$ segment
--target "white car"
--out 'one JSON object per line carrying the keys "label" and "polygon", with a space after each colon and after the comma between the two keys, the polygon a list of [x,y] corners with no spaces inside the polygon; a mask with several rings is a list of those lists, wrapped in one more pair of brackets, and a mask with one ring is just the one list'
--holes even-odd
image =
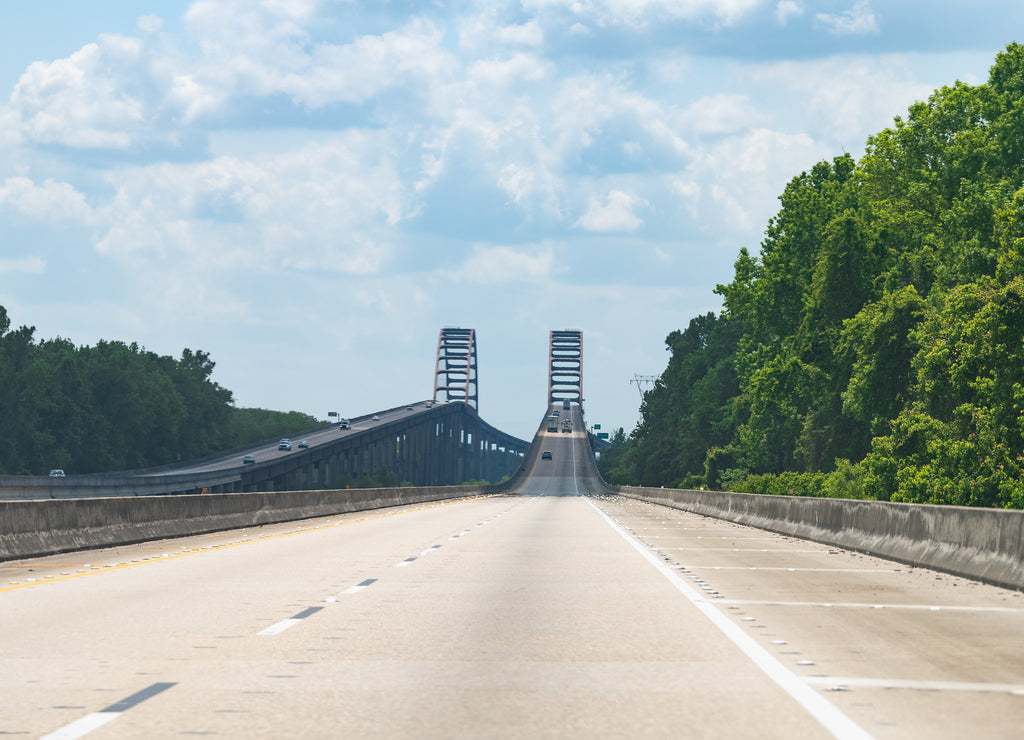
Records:
{"label": "white car", "polygon": [[61,469],[53,469],[49,471],[49,477],[65,477],[65,472]]}
{"label": "white car", "polygon": [[290,439],[286,438],[280,440],[278,447],[279,450],[286,450],[290,451],[292,449],[292,445]]}

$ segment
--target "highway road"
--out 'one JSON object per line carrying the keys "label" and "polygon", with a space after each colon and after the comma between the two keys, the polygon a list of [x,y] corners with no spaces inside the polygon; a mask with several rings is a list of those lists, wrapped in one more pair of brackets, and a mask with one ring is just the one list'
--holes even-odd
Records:
{"label": "highway road", "polygon": [[219,737],[549,738],[1017,738],[1024,726],[1024,598],[1022,594],[602,493],[583,434],[544,434],[552,460],[539,460],[521,489],[510,494],[383,510],[127,547],[0,564],[0,734],[22,737],[161,738],[202,735]]}
{"label": "highway road", "polygon": [[292,450],[280,450],[278,447],[279,439],[265,445],[255,445],[244,450],[206,460],[194,466],[175,468],[171,471],[164,470],[143,474],[150,476],[167,475],[169,471],[178,474],[201,473],[243,467],[242,457],[246,454],[254,454],[257,464],[300,452],[298,442],[306,440],[311,448],[391,422],[403,419],[426,410],[441,402],[427,401],[420,401],[378,414],[379,419],[375,420],[369,415],[352,419],[350,429],[342,430],[337,423],[312,432],[304,436],[292,438]]}

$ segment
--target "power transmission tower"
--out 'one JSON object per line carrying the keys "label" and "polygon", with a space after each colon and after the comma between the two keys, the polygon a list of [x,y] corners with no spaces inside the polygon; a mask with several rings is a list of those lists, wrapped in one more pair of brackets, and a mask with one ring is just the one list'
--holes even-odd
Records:
{"label": "power transmission tower", "polygon": [[642,376],[638,374],[634,374],[634,377],[629,382],[636,385],[642,401],[644,393],[643,386],[645,385],[649,385],[653,387],[658,379],[658,376]]}

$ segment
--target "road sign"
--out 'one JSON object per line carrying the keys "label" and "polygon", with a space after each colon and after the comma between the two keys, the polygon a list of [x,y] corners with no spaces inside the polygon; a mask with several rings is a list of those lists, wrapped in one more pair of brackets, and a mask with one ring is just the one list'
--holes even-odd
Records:
{"label": "road sign", "polygon": [[600,424],[594,424],[593,427],[593,429],[598,430],[602,429]]}
{"label": "road sign", "polygon": [[605,440],[609,438],[609,433],[599,432],[596,437],[600,440]]}

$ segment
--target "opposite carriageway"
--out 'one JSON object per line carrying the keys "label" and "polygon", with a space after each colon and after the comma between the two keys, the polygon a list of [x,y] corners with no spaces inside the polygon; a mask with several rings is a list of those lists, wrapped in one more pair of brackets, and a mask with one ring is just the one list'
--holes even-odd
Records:
{"label": "opposite carriageway", "polygon": [[[435,364],[433,398],[354,418],[350,430],[332,424],[294,432],[295,440],[307,440],[308,449],[277,450],[277,439],[216,453],[203,458],[150,469],[53,478],[38,476],[0,476],[0,499],[27,499],[102,496],[130,496],[185,493],[224,493],[338,488],[386,468],[402,481],[421,486],[451,485],[470,480],[498,481],[516,472],[529,444],[488,424],[479,417],[477,338],[475,330],[447,326],[440,331]],[[558,330],[550,333],[548,399],[582,403],[582,333],[578,330]],[[244,456],[256,457],[253,465],[242,464]]]}

